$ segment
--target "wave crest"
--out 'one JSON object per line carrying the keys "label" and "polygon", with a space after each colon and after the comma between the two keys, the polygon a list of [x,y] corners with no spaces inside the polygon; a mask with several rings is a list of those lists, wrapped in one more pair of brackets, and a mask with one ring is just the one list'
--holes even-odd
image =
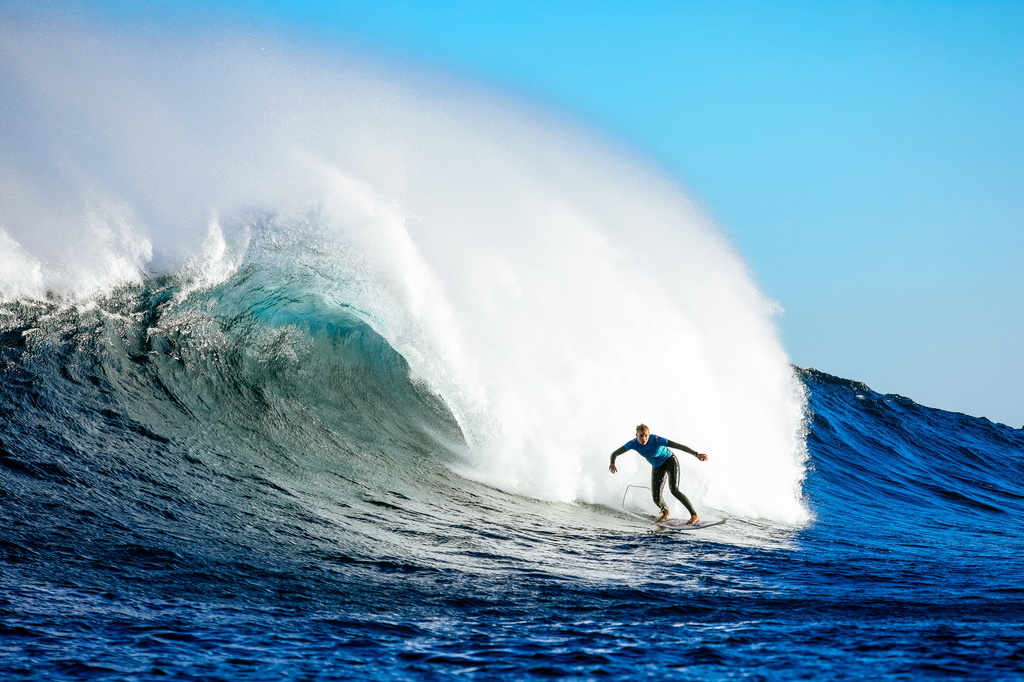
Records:
{"label": "wave crest", "polygon": [[[184,38],[129,41],[78,28],[51,31],[8,26],[3,32],[3,89],[21,94],[4,113],[25,142],[4,152],[2,172],[17,179],[0,199],[0,223],[17,251],[28,288],[4,290],[7,300],[48,292],[82,303],[125,283],[146,288],[154,273],[176,277],[179,297],[216,306],[223,324],[227,302],[261,322],[260,352],[294,352],[300,342],[261,335],[302,328],[302,343],[329,343],[315,329],[351,317],[377,336],[406,363],[411,384],[434,396],[456,420],[467,446],[460,473],[503,490],[537,498],[618,505],[623,484],[645,480],[644,467],[625,461],[621,477],[607,475],[605,459],[639,421],[713,456],[706,465],[683,466],[695,502],[738,514],[798,523],[808,517],[801,499],[804,397],[770,320],[776,306],[755,289],[741,260],[677,185],[605,141],[480,88],[351,59],[290,52],[270,42]],[[244,295],[254,271],[266,277],[257,296]],[[333,400],[327,391],[309,396],[311,412]]]}

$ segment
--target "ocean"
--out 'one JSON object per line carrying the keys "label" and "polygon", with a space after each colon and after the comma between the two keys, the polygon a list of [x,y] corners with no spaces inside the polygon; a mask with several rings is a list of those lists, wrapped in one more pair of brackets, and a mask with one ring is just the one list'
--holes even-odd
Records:
{"label": "ocean", "polygon": [[[1023,589],[1024,431],[877,393],[864,384],[790,364],[774,326],[778,306],[763,295],[727,238],[674,181],[597,134],[485,89],[425,73],[246,37],[127,37],[115,31],[6,23],[1,34],[3,122],[17,133],[0,150],[0,674],[4,679],[387,680],[452,679],[1012,679],[1024,677]],[[727,518],[725,525],[692,532],[656,528],[647,464],[630,452],[611,475],[607,458],[643,420],[662,435],[709,454],[707,463],[681,455],[681,487],[706,519]]]}

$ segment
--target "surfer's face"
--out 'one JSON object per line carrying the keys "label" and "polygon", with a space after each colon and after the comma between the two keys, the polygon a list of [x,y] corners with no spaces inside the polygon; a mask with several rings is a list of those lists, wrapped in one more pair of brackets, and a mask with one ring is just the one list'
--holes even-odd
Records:
{"label": "surfer's face", "polygon": [[636,435],[638,442],[642,445],[646,445],[649,439],[649,432],[645,432],[637,431]]}

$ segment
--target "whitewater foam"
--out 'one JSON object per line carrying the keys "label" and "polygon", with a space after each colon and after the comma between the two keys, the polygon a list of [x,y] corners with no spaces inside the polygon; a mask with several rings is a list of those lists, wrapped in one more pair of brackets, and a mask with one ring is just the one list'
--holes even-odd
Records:
{"label": "whitewater foam", "polygon": [[310,224],[318,242],[290,246],[295,267],[315,266],[346,282],[344,303],[407,359],[413,379],[436,393],[452,410],[469,444],[461,473],[499,488],[530,497],[618,505],[624,484],[645,482],[648,468],[636,458],[620,460],[620,476],[607,474],[607,453],[628,439],[637,421],[712,456],[704,465],[682,457],[686,491],[696,503],[743,515],[800,523],[807,515],[800,496],[804,455],[802,432],[805,399],[770,320],[774,306],[759,293],[728,243],[675,184],[597,136],[478,87],[347,58],[291,52],[267,40],[147,37],[128,40],[93,29],[66,26],[49,31],[8,21],[0,33],[3,48],[0,90],[15,103],[3,112],[5,126],[32,142],[3,148],[1,174],[17,179],[0,189],[0,297],[6,300],[52,294],[79,302],[162,271],[188,277],[193,291],[226,281],[245,263],[252,212],[278,217],[275,224]]}

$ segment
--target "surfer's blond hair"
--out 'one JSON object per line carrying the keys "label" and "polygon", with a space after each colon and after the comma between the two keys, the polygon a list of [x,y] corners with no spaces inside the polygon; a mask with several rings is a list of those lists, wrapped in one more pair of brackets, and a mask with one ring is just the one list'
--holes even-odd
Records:
{"label": "surfer's blond hair", "polygon": [[636,432],[638,433],[642,433],[646,432],[649,433],[650,431],[649,427],[645,424],[644,423],[640,423],[636,428]]}

